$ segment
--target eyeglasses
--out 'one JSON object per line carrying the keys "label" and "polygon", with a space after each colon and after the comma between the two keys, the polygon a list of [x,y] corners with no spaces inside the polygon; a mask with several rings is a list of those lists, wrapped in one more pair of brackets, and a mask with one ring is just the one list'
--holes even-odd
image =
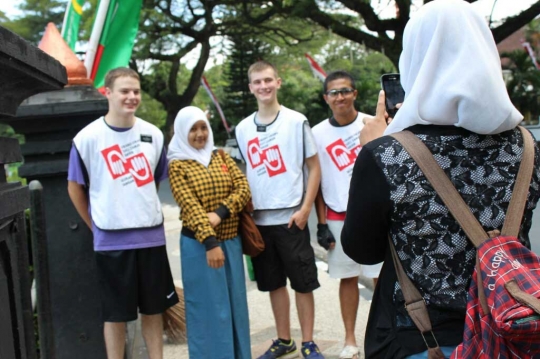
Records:
{"label": "eyeglasses", "polygon": [[354,94],[355,89],[351,88],[343,88],[341,89],[334,89],[326,92],[326,95],[331,98],[336,98],[340,94],[344,97],[351,95],[353,92]]}

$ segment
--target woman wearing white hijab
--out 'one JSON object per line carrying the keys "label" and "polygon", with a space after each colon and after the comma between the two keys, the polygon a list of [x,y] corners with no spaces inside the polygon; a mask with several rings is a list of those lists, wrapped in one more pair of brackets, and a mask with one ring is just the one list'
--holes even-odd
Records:
{"label": "woman wearing white hijab", "polygon": [[241,241],[238,236],[238,214],[243,208],[251,195],[246,178],[229,155],[225,155],[225,160],[215,151],[212,131],[204,112],[197,107],[189,106],[179,111],[174,124],[175,132],[168,149],[169,175],[172,192],[181,209],[182,230],[180,239],[182,276],[184,291],[189,354],[190,358],[237,359],[251,358],[249,323]]}
{"label": "woman wearing white hijab", "polygon": [[[399,64],[401,79],[406,95],[402,106],[389,126],[385,125],[384,92],[380,96],[375,119],[366,119],[361,136],[363,147],[355,164],[351,181],[346,221],[342,233],[342,242],[345,253],[361,264],[384,263],[372,301],[365,338],[365,358],[427,358],[427,345],[434,346],[433,339],[428,335],[425,341],[407,313],[388,246],[388,236],[392,240],[405,271],[426,300],[433,328],[433,334],[446,357],[462,342],[468,289],[475,261],[475,250],[414,161],[396,140],[386,135],[406,129],[418,136],[427,146],[485,229],[491,230],[502,226],[523,150],[523,140],[517,126],[523,118],[509,100],[502,77],[499,55],[486,21],[467,2],[460,0],[435,0],[422,7],[409,21],[404,32],[402,53]],[[535,168],[520,235],[521,240],[527,245],[533,209],[539,198],[539,156],[536,148]]]}

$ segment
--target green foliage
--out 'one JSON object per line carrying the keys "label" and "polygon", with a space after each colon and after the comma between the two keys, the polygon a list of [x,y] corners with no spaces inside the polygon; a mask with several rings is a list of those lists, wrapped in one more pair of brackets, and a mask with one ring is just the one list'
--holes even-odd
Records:
{"label": "green foliage", "polygon": [[16,133],[15,132],[11,127],[5,124],[0,123],[0,137],[3,137],[14,138],[18,139],[20,144],[24,143],[24,136],[21,135]]}
{"label": "green foliage", "polygon": [[0,24],[2,24],[8,21],[9,21],[9,20],[4,12],[0,10]]}
{"label": "green foliage", "polygon": [[392,62],[386,57],[380,53],[374,52],[370,52],[369,54],[365,55],[363,59],[364,63],[360,62],[352,69],[352,75],[357,81],[357,87],[359,95],[357,101],[357,108],[362,112],[369,114],[374,114],[376,107],[380,90],[381,90],[380,79],[382,74],[397,72]]}
{"label": "green foliage", "polygon": [[[26,179],[23,179],[18,176],[18,167],[23,163],[13,163],[5,165],[5,168],[8,182],[22,182],[24,186],[26,183]],[[5,124],[0,123],[0,137],[17,138],[20,144],[23,144],[25,141],[23,136],[14,132],[14,130],[9,126]]]}
{"label": "green foliage", "polygon": [[[227,89],[230,83],[225,73],[225,69],[226,65],[218,65],[213,67],[204,73],[204,74],[214,94],[220,102],[220,108],[224,111],[226,119],[230,128],[239,122],[244,117],[236,118],[234,111],[226,111],[232,108],[226,103],[227,93]],[[218,145],[224,145],[227,138],[229,138],[218,111],[210,97],[202,85],[201,85],[193,101],[192,105],[200,108],[205,111],[209,111],[210,115],[209,121],[211,125],[214,137],[214,142]]]}
{"label": "green foliage", "polygon": [[540,19],[536,19],[532,21],[526,26],[525,31],[526,40],[531,44],[534,49],[538,49],[540,46]]}
{"label": "green foliage", "polygon": [[5,16],[0,16],[0,24],[27,40],[37,45],[43,35],[46,25],[50,22],[54,23],[59,28],[61,27],[67,2],[59,0],[25,0],[17,6],[22,11],[23,15],[17,17],[9,21]]}
{"label": "green foliage", "polygon": [[[223,110],[225,110],[223,103],[223,100],[226,96],[227,88],[229,85],[229,81],[225,73],[226,64],[221,64],[212,67],[204,72],[204,75],[210,85],[215,96],[220,100],[220,104]],[[204,110],[209,110],[217,116],[216,121],[221,122],[211,99],[201,84],[198,90],[197,94],[193,101],[192,105],[197,106]]]}
{"label": "green foliage", "polygon": [[280,68],[280,76],[282,79],[282,86],[278,94],[278,98],[281,104],[304,114],[308,119],[311,127],[328,117],[329,113],[328,108],[322,96],[322,85],[321,81],[313,76],[304,58],[299,58],[290,65]]}
{"label": "green foliage", "polygon": [[[164,98],[169,98],[171,94],[168,87],[169,73],[171,70],[171,64],[168,62],[163,62],[151,61],[140,76],[142,87],[149,96],[155,99],[163,97]],[[179,77],[177,84],[181,86],[182,77]]]}
{"label": "green foliage", "polygon": [[11,163],[13,164],[9,164],[5,165],[6,177],[7,182],[21,182],[22,186],[27,184],[26,178],[20,178],[18,174],[18,168],[23,164],[21,163]]}
{"label": "green foliage", "polygon": [[540,72],[533,64],[527,52],[521,50],[517,50],[512,52],[502,54],[501,57],[509,60],[509,64],[504,67],[511,72],[507,82],[507,88],[510,98],[513,103],[522,113],[529,124],[537,124],[540,113],[539,105],[540,97]]}
{"label": "green foliage", "polygon": [[228,81],[225,96],[223,99],[223,108],[227,119],[235,124],[257,109],[256,100],[249,90],[249,81],[247,75],[248,69],[250,65],[259,60],[267,58],[270,51],[270,45],[260,40],[249,35],[239,34],[230,37],[232,42],[229,48],[230,53],[225,68],[225,76]]}
{"label": "green foliage", "polygon": [[165,130],[165,126],[167,114],[162,105],[148,94],[143,91],[141,104],[138,110],[136,115],[141,118],[155,125],[163,131]]}

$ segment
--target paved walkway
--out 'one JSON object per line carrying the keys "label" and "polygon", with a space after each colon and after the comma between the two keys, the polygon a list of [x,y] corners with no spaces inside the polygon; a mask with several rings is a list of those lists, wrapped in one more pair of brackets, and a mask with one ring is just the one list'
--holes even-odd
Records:
{"label": "paved walkway", "polygon": [[[316,313],[314,337],[316,342],[327,359],[337,359],[343,345],[344,332],[338,299],[339,281],[331,278],[327,275],[326,252],[316,242],[316,218],[313,212],[309,220],[312,236],[312,242],[317,257],[318,275],[321,287],[314,292]],[[268,294],[259,292],[256,287],[256,283],[250,281],[246,272],[246,279],[250,320],[252,355],[254,359],[262,354],[271,343],[271,339],[276,337],[271,307]],[[174,280],[177,286],[182,287],[180,265],[179,235],[182,223],[178,220],[179,210],[171,196],[167,183],[161,183],[160,194],[163,204],[168,253]],[[361,296],[356,329],[358,345],[363,349],[363,338],[372,294],[372,290],[364,286],[371,286],[371,281],[361,277],[360,292]],[[171,359],[188,358],[187,344],[178,344],[166,343],[164,350],[164,359]],[[301,342],[301,334],[294,304],[294,293],[290,290],[291,300],[291,320],[292,334],[297,343]],[[133,358],[147,359],[146,351],[140,335],[134,334]]]}

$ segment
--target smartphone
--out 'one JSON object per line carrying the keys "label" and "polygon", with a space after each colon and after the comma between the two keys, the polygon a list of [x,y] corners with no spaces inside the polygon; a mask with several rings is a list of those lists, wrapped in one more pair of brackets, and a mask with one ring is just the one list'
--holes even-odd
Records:
{"label": "smartphone", "polygon": [[386,101],[386,110],[389,116],[393,118],[397,111],[396,104],[402,103],[404,100],[405,93],[401,85],[400,80],[400,75],[396,73],[390,74],[383,74],[380,79],[381,83],[381,86],[385,93]]}

